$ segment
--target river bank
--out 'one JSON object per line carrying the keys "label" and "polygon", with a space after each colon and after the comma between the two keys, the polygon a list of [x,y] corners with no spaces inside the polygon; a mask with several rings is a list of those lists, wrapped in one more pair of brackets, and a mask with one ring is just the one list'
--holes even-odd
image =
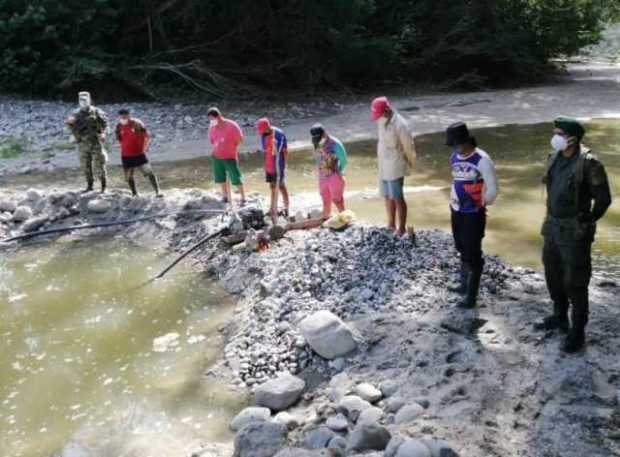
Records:
{"label": "river bank", "polygon": [[[417,94],[413,96],[393,96],[393,103],[408,120],[415,134],[442,131],[455,120],[467,121],[472,127],[485,127],[509,124],[548,122],[561,113],[586,118],[620,118],[620,64],[608,63],[578,63],[567,65],[565,75],[552,84],[516,89],[466,93],[447,93]],[[263,101],[218,103],[226,115],[240,122],[246,136],[241,152],[255,151],[258,144],[253,125],[257,117],[269,115],[275,124],[285,128],[292,150],[309,146],[308,132],[311,125],[320,120],[328,130],[345,142],[373,139],[376,135],[376,128],[370,121],[368,111],[369,97],[360,98],[344,95],[340,98],[306,97],[295,102]],[[62,124],[64,118],[75,106],[71,104],[4,97],[0,101],[0,139],[15,139],[22,143],[24,152],[14,157],[0,161],[0,176],[78,167],[77,155],[69,134]],[[139,103],[129,105],[137,116],[146,122],[154,136],[151,155],[155,162],[183,160],[204,156],[209,149],[206,139],[208,122],[206,116],[208,105]],[[121,105],[100,105],[109,114],[112,121]],[[115,145],[110,145],[110,163],[119,164],[119,154]]]}
{"label": "river bank", "polygon": [[[616,352],[620,339],[620,311],[616,305],[617,284],[610,282],[593,283],[588,345],[584,353],[570,357],[560,353],[560,335],[535,333],[531,325],[551,309],[542,276],[533,270],[510,266],[497,257],[487,257],[479,308],[465,312],[454,307],[458,297],[444,287],[456,277],[457,259],[449,236],[443,231],[419,231],[417,248],[375,226],[359,223],[340,233],[326,230],[291,231],[260,253],[214,241],[194,256],[201,268],[238,298],[231,322],[222,331],[227,341],[222,359],[204,375],[209,379],[223,379],[240,392],[249,392],[264,409],[246,411],[232,423],[237,431],[235,456],[327,455],[324,448],[331,447],[333,455],[384,455],[389,455],[534,456],[608,456],[620,452],[618,404],[620,397],[620,366]],[[132,198],[125,192],[114,191],[100,199],[97,193],[82,195],[71,192],[1,191],[2,213],[0,236],[22,232],[25,223],[31,230],[92,221],[109,221],[170,211],[171,216],[113,231],[118,235],[160,243],[172,252],[182,250],[223,223],[222,217],[178,212],[223,209],[211,193],[195,190],[171,190],[165,199]],[[323,337],[334,343],[330,355],[320,349],[304,321],[319,311],[328,311],[339,319]],[[195,450],[195,455],[218,457],[232,455],[232,443],[211,444]],[[33,211],[24,221],[13,221],[19,206]],[[288,447],[315,448],[310,452],[279,450]],[[275,388],[268,380],[279,377]]]}

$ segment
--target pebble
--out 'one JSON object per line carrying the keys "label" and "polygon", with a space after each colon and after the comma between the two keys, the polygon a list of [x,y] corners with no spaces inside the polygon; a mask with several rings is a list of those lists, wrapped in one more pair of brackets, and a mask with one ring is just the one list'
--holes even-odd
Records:
{"label": "pebble", "polygon": [[371,384],[367,383],[363,383],[356,386],[356,392],[358,396],[367,401],[371,403],[375,403],[380,400],[383,396],[381,391]]}
{"label": "pebble", "polygon": [[395,423],[399,425],[413,422],[425,412],[424,408],[420,405],[416,403],[406,405],[399,409],[395,417]]}

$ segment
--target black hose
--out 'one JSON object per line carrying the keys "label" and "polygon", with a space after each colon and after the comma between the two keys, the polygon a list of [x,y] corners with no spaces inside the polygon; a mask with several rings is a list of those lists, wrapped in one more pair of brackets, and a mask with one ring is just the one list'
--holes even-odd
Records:
{"label": "black hose", "polygon": [[35,237],[52,234],[62,233],[86,229],[98,228],[119,225],[128,225],[139,222],[146,221],[169,216],[190,213],[219,213],[217,214],[225,213],[225,210],[217,210],[189,210],[165,213],[158,214],[139,218],[124,220],[106,222],[93,224],[88,224],[57,228],[39,231],[28,232],[17,236],[1,240],[0,243],[7,243],[24,239],[29,239]]}
{"label": "black hose", "polygon": [[228,229],[228,225],[223,227],[208,235],[203,238],[186,250],[180,255],[176,259],[157,275],[147,281],[144,285],[148,284],[156,280],[161,278],[184,258],[204,244],[214,238],[222,234]]}

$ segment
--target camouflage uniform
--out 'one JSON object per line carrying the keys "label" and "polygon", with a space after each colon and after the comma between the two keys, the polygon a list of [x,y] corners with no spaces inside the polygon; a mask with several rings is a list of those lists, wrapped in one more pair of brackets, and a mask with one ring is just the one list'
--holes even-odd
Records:
{"label": "camouflage uniform", "polygon": [[75,119],[74,123],[69,126],[78,144],[80,163],[88,184],[91,188],[94,179],[93,174],[93,162],[95,171],[102,183],[106,182],[107,176],[107,172],[106,168],[107,156],[104,143],[99,136],[105,132],[108,124],[106,113],[98,108],[91,106],[86,109],[77,110],[73,115]]}
{"label": "camouflage uniform", "polygon": [[569,301],[572,306],[571,313],[571,326],[566,346],[575,350],[583,345],[585,327],[587,323],[589,310],[588,299],[588,287],[592,273],[591,258],[591,245],[594,240],[596,221],[602,217],[611,203],[611,195],[605,170],[602,164],[586,148],[582,147],[568,159],[560,151],[550,155],[544,180],[548,194],[547,205],[547,213],[542,229],[544,239],[543,258],[547,286],[554,306],[553,315],[546,319],[546,328],[560,328],[566,331],[569,327],[568,322]]}

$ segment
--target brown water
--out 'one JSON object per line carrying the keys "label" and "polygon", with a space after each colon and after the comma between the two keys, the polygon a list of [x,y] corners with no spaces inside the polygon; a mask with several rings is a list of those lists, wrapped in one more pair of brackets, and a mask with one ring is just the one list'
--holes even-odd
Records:
{"label": "brown water", "polygon": [[[245,399],[205,376],[205,370],[220,355],[223,341],[216,329],[232,314],[229,298],[211,282],[191,271],[191,262],[182,263],[168,278],[138,289],[134,289],[169,262],[169,255],[129,244],[121,239],[96,239],[76,243],[69,235],[55,242],[23,248],[12,254],[3,252],[0,258],[0,334],[3,338],[0,359],[0,456],[47,457],[70,441],[78,443],[97,457],[129,455],[187,455],[196,442],[227,441],[230,437],[227,426],[233,414],[243,405]],[[172,340],[168,346],[156,339],[167,335]]]}

